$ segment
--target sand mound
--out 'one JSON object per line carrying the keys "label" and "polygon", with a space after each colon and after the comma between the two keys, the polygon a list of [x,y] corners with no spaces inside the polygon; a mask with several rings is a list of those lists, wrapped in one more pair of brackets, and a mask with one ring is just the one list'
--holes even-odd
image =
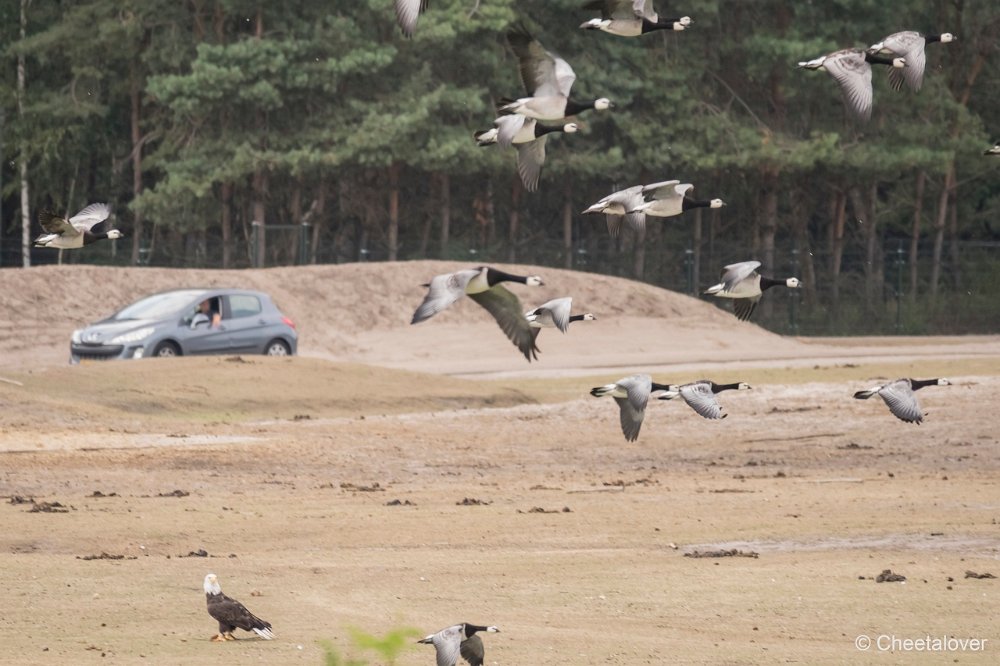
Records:
{"label": "sand mound", "polygon": [[409,326],[410,317],[426,291],[421,285],[435,275],[469,266],[453,262],[418,261],[234,270],[123,268],[71,265],[0,271],[0,330],[1,366],[17,366],[66,363],[71,330],[103,317],[138,298],[157,291],[185,287],[237,287],[264,290],[299,327],[301,355],[437,372],[467,373],[515,371],[539,367],[558,369],[703,361],[721,357],[737,359],[771,357],[799,345],[750,324],[742,324],[712,304],[643,283],[603,275],[531,266],[503,266],[511,272],[542,275],[547,285],[537,289],[513,285],[526,309],[558,296],[574,296],[574,311],[595,313],[599,321],[574,324],[567,336],[545,330],[538,341],[542,354],[539,362],[528,366],[487,315],[475,303],[464,301],[419,326]]}

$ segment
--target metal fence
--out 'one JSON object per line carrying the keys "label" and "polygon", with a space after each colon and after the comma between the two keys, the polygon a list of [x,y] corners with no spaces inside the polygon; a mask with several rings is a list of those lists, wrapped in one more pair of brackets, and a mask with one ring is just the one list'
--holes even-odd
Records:
{"label": "metal fence", "polygon": [[[753,316],[755,322],[776,332],[808,335],[997,333],[1000,329],[1000,301],[995,294],[1000,279],[1000,242],[949,241],[945,243],[936,293],[932,284],[933,248],[929,238],[918,244],[915,290],[912,286],[908,239],[881,238],[872,265],[857,243],[844,247],[839,275],[834,281],[828,248],[806,250],[785,237],[777,240],[774,266],[766,268],[766,274],[777,277],[797,276],[807,283],[803,290],[773,289]],[[514,245],[475,230],[455,233],[444,249],[435,241],[421,243],[416,234],[402,234],[398,259],[439,258],[472,263],[522,263],[573,269],[630,278],[635,274],[635,244],[626,234],[616,243],[598,223],[575,219],[573,241],[568,248],[563,240],[526,232]],[[717,279],[722,265],[760,257],[743,245],[718,238],[695,245],[684,227],[674,227],[672,233],[657,233],[646,241],[643,281],[697,297]],[[359,233],[343,226],[323,233],[307,225],[267,225],[263,266],[386,260],[388,252],[376,234]],[[178,268],[217,268],[222,266],[222,240],[204,232],[159,238],[155,246],[140,247],[140,265]],[[97,243],[80,251],[56,251],[38,247],[32,250],[32,264],[79,263],[122,266],[130,264],[130,240]],[[237,240],[231,247],[230,268],[249,268],[258,266],[260,231],[255,225],[248,239]],[[20,247],[0,247],[0,267],[20,266]],[[720,299],[711,299],[722,308],[730,305]]]}

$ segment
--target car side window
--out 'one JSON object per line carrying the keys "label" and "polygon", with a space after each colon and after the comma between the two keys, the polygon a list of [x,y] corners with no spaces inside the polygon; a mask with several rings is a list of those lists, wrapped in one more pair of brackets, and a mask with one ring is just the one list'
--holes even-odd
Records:
{"label": "car side window", "polygon": [[260,314],[262,311],[261,301],[256,296],[248,295],[229,295],[231,318],[235,319],[243,317],[248,317]]}

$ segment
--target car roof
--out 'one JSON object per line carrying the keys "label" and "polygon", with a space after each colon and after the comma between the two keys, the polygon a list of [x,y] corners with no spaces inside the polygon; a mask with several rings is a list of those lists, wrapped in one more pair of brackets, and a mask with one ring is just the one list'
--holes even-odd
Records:
{"label": "car roof", "polygon": [[191,288],[182,288],[166,290],[152,293],[142,297],[145,298],[152,296],[176,293],[190,293],[192,297],[203,295],[211,297],[212,296],[242,294],[269,297],[266,293],[258,291],[238,288],[213,288],[193,287]]}

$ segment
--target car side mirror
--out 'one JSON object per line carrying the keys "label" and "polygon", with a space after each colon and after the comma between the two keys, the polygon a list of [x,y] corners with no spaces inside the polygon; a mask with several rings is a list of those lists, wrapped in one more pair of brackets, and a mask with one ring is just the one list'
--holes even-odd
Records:
{"label": "car side mirror", "polygon": [[211,320],[206,314],[198,312],[200,313],[195,314],[191,320],[190,327],[192,330],[203,324],[209,324]]}

